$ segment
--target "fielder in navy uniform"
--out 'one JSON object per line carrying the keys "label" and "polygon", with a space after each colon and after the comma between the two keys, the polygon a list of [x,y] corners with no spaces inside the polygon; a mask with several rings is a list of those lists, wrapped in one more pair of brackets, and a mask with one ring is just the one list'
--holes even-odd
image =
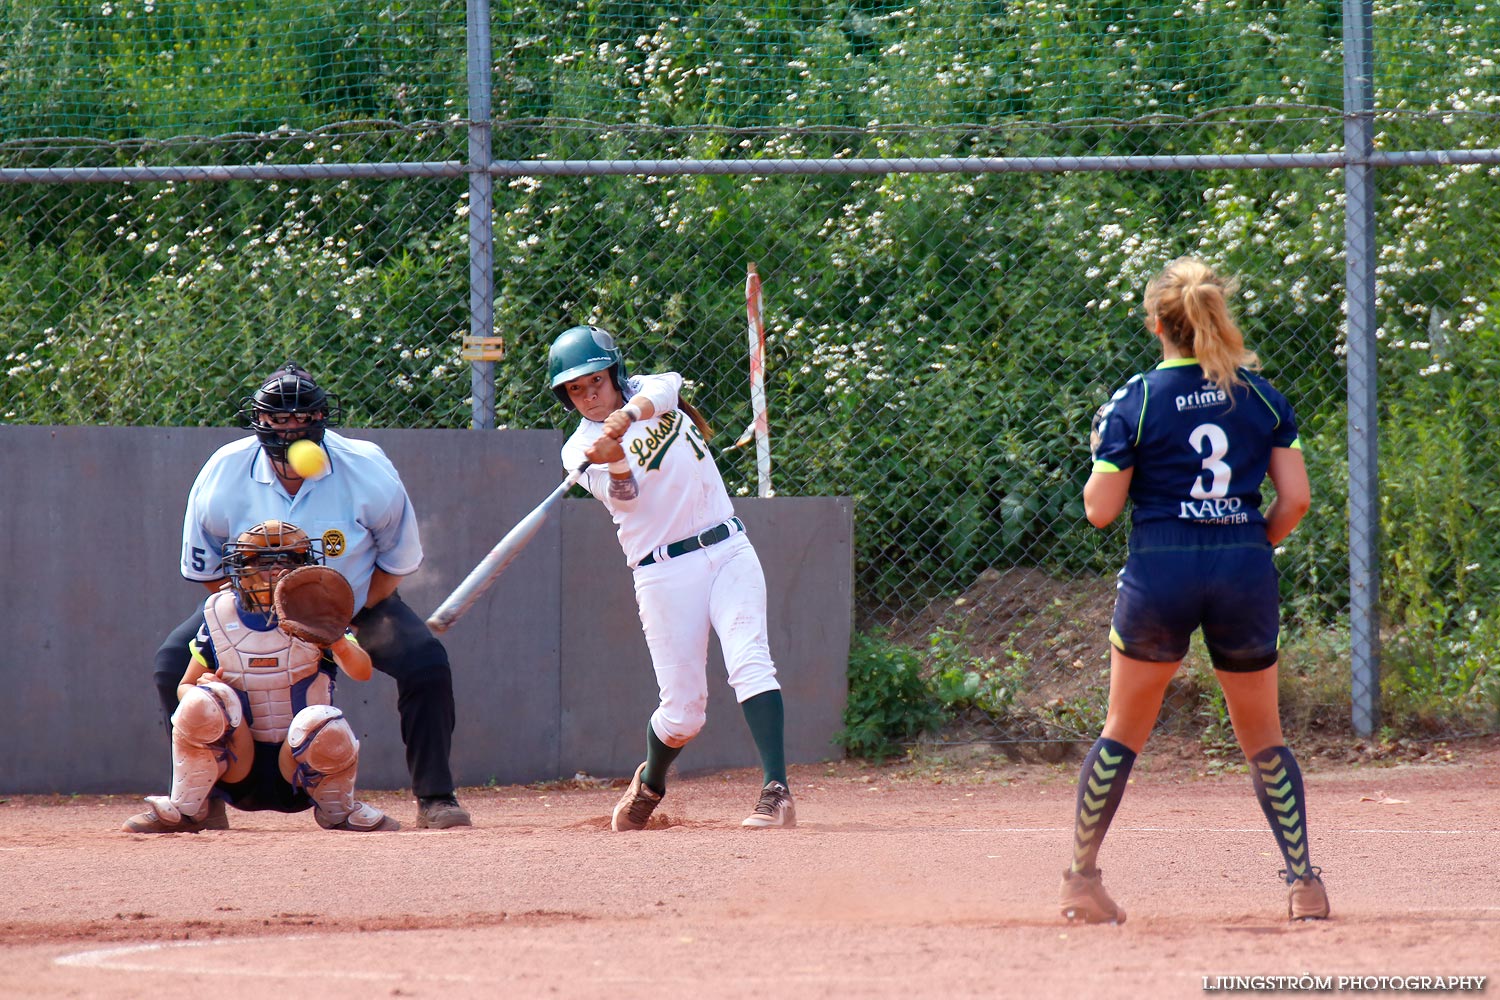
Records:
{"label": "fielder in navy uniform", "polygon": [[[1146,328],[1160,341],[1164,360],[1154,370],[1134,376],[1098,411],[1091,436],[1093,468],[1083,494],[1090,523],[1103,529],[1133,502],[1128,558],[1119,576],[1112,627],[1109,708],[1102,734],[1082,763],[1077,799],[1073,858],[1060,887],[1061,914],[1090,923],[1123,922],[1126,916],[1104,889],[1095,859],[1125,790],[1132,766],[1156,721],[1168,683],[1188,651],[1191,634],[1200,627],[1259,800],[1284,860],[1290,919],[1325,919],[1330,910],[1319,870],[1310,864],[1305,796],[1298,763],[1283,739],[1278,712],[1279,590],[1272,549],[1290,534],[1310,506],[1309,486],[1293,411],[1286,399],[1252,369],[1258,366],[1227,306],[1235,287],[1197,259],[1172,261],[1145,289]],[[1277,496],[1263,513],[1260,490],[1268,474]]]}
{"label": "fielder in navy uniform", "polygon": [[[401,578],[418,570],[423,554],[415,512],[397,471],[378,445],[345,437],[327,429],[340,419],[339,402],[297,365],[289,363],[269,376],[255,393],[242,402],[242,416],[255,434],[220,448],[207,460],[190,491],[184,523],[181,571],[185,578],[202,583],[213,593],[222,588],[228,575],[222,560],[226,544],[256,523],[274,520],[294,522],[321,544],[326,563],[347,578],[355,593],[354,631],[375,668],[396,679],[402,739],[418,807],[415,824],[420,828],[471,826],[470,816],[457,802],[449,761],[456,713],[447,651],[396,591]],[[201,610],[174,629],[155,656],[155,681],[168,722],[178,706],[177,687],[189,663],[190,645],[205,621]],[[287,447],[300,438],[318,443],[327,455],[326,467],[315,478],[305,479],[287,462]],[[212,829],[222,825],[222,803],[213,800]]]}
{"label": "fielder in navy uniform", "polygon": [[622,355],[610,334],[594,325],[572,326],[555,339],[549,354],[550,385],[567,410],[577,410],[583,419],[562,450],[563,465],[571,471],[587,461],[593,464],[580,482],[610,511],[627,562],[632,567],[638,608],[656,676],[660,703],[648,722],[646,757],[611,814],[613,831],[642,830],[666,792],[668,767],[705,724],[708,694],[706,668],[710,628],[719,635],[729,679],[760,754],[763,775],[759,799],[742,826],[754,828],[795,826],[795,806],[787,784],[782,693],[768,646],[766,584],[759,560],[734,509],[706,441],[710,433],[700,414],[679,396],[684,380],[676,373],[628,377]]}

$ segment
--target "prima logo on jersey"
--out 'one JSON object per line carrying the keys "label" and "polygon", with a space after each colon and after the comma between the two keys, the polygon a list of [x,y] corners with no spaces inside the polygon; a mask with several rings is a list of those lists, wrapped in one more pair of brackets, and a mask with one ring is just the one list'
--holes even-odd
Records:
{"label": "prima logo on jersey", "polygon": [[1250,519],[1249,513],[1242,510],[1243,502],[1240,497],[1222,498],[1180,502],[1179,518],[1206,524],[1235,524],[1248,523]]}
{"label": "prima logo on jersey", "polygon": [[1179,412],[1219,405],[1227,402],[1227,395],[1212,382],[1205,382],[1202,388],[1195,392],[1175,397],[1176,408]]}

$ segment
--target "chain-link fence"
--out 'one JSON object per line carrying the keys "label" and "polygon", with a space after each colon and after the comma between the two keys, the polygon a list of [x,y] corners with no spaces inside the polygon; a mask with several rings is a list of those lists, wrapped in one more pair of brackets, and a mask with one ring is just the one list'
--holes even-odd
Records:
{"label": "chain-link fence", "polygon": [[[1124,530],[1093,531],[1081,516],[1088,418],[1113,389],[1157,360],[1139,314],[1142,284],[1171,257],[1191,252],[1240,277],[1246,336],[1300,416],[1316,507],[1282,551],[1289,700],[1311,720],[1429,732],[1495,731],[1500,685],[1492,446],[1496,279],[1500,13],[1482,4],[1284,0],[892,3],[825,0],[763,4],[579,2],[456,3],[0,0],[0,349],[5,362],[0,422],[224,425],[259,374],[293,357],[338,391],[353,426],[555,426],[565,421],[543,379],[549,339],[570,323],[593,320],[617,332],[635,370],[680,369],[727,444],[750,421],[744,278],[752,261],[762,276],[774,485],[779,494],[849,494],[856,498],[858,658],[916,647],[947,698],[1019,738],[1066,738],[1098,728],[1112,575],[1124,556]],[[1193,725],[1227,724],[1197,653],[1168,710]],[[720,452],[732,489],[757,492],[754,449]],[[1374,78],[1350,61],[1371,40]],[[1371,671],[1383,636],[1383,693]]]}

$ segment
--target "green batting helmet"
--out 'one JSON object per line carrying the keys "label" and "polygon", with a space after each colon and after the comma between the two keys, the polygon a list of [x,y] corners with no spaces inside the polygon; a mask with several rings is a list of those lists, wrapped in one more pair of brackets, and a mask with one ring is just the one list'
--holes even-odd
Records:
{"label": "green batting helmet", "polygon": [[556,338],[551,347],[549,357],[549,375],[551,388],[569,411],[575,408],[563,387],[565,383],[583,375],[612,368],[614,383],[623,395],[629,396],[627,375],[623,357],[611,334],[597,326],[586,324],[571,327]]}

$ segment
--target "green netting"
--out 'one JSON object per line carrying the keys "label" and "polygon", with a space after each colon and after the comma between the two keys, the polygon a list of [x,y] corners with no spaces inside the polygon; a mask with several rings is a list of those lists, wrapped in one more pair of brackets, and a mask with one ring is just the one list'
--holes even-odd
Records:
{"label": "green netting", "polygon": [[[901,4],[866,0],[773,0],[765,3],[497,0],[491,10],[495,119],[732,129],[945,127],[1110,120],[1178,120],[1233,113],[1239,118],[1305,114],[1342,106],[1341,4],[1336,0],[943,0]],[[409,124],[467,116],[465,5],[461,0],[144,0],[0,0],[0,138],[131,139],[318,128],[362,119]],[[1421,112],[1494,110],[1500,11],[1493,4],[1383,0],[1374,9],[1378,107]]]}
{"label": "green netting", "polygon": [[1272,102],[1336,106],[1341,103],[1340,24],[1338,2],[1155,2],[1097,0],[1093,3],[981,0],[895,4],[861,0],[779,0],[747,12],[744,4],[583,2],[566,6],[534,0],[497,7],[495,39],[499,117],[588,118],[613,122],[713,125],[729,127],[923,125],[1195,115],[1230,106]]}
{"label": "green netting", "polygon": [[314,128],[361,118],[407,123],[466,114],[465,6],[462,0],[95,0],[89,3],[52,0],[0,0],[0,138],[73,137],[124,139]]}

